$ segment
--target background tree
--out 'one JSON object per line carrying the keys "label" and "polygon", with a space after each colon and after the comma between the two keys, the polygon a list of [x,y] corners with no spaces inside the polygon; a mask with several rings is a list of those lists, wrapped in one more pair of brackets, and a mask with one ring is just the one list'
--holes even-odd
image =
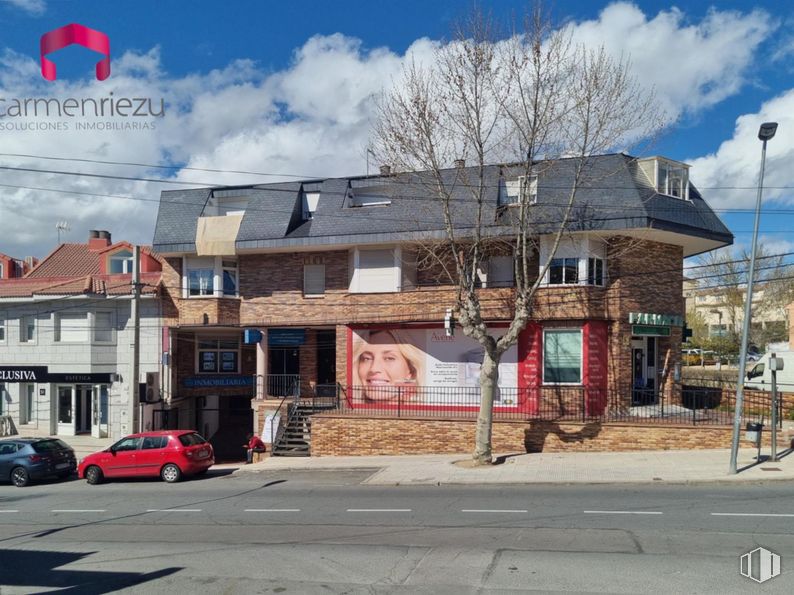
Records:
{"label": "background tree", "polygon": [[[480,464],[490,464],[493,405],[498,382],[498,365],[504,353],[515,343],[531,317],[534,296],[563,237],[581,217],[574,210],[577,193],[593,156],[626,146],[660,128],[662,121],[652,95],[629,76],[627,61],[611,59],[603,49],[590,49],[575,44],[564,29],[553,28],[539,5],[525,18],[521,29],[499,40],[492,19],[477,13],[455,32],[453,41],[439,47],[431,64],[409,63],[392,91],[383,96],[374,128],[375,151],[382,163],[390,164],[404,178],[423,188],[431,210],[426,216],[437,218],[444,229],[444,240],[423,246],[424,258],[439,265],[456,288],[455,313],[461,331],[481,344],[484,353],[480,373],[481,404],[478,415],[473,459]],[[565,156],[571,168],[555,222],[550,253],[543,263],[531,265],[541,224],[533,218],[530,192],[521,190],[510,220],[496,227],[489,189],[495,182],[485,175],[489,163],[516,163],[527,182],[555,164],[554,158]],[[479,272],[496,244],[509,246],[513,256],[515,289],[512,299],[513,316],[506,331],[496,333],[486,320],[478,293]],[[465,159],[468,167],[449,169],[458,159]]]}

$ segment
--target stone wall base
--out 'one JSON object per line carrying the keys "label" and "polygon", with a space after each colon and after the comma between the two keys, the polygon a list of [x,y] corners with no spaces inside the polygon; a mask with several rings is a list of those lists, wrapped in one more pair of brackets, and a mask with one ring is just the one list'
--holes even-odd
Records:
{"label": "stone wall base", "polygon": [[[732,428],[726,427],[617,424],[498,421],[493,425],[493,451],[500,453],[523,452],[587,452],[706,449],[730,448]],[[333,414],[321,414],[312,417],[312,456],[325,456],[456,454],[470,453],[473,449],[475,425],[473,420],[362,417]],[[779,432],[778,443],[780,448],[785,448],[791,439],[785,432]],[[765,444],[769,443],[770,433],[765,431],[763,435]],[[753,447],[750,443],[742,441],[742,447]]]}

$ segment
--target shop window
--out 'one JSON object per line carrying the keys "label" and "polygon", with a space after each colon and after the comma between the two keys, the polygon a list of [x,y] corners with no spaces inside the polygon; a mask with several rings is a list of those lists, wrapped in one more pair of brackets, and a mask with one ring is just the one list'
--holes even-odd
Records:
{"label": "shop window", "polygon": [[543,358],[543,384],[582,384],[582,329],[549,329],[544,331]]}
{"label": "shop window", "polygon": [[57,342],[70,343],[84,343],[88,341],[89,333],[89,325],[87,313],[57,313],[55,321],[55,334],[54,339]]}
{"label": "shop window", "polygon": [[4,414],[3,413],[3,409],[5,400],[6,393],[5,390],[5,385],[4,383],[0,383],[0,415]]}
{"label": "shop window", "polygon": [[0,343],[4,343],[5,342],[6,330],[6,321],[4,316],[0,314]]}
{"label": "shop window", "polygon": [[575,258],[553,258],[549,270],[549,284],[555,285],[562,284],[577,284],[579,277],[578,273],[579,263],[579,259]]}
{"label": "shop window", "polygon": [[198,358],[197,365],[197,372],[202,373],[237,373],[239,370],[239,352],[240,350],[239,339],[235,338],[200,338],[198,341],[198,347],[197,354]]}
{"label": "shop window", "polygon": [[36,402],[35,398],[36,394],[36,388],[34,384],[20,384],[20,407],[19,424],[28,424],[35,420],[36,414]]}
{"label": "shop window", "polygon": [[58,387],[58,422],[62,424],[72,424],[72,387]]}

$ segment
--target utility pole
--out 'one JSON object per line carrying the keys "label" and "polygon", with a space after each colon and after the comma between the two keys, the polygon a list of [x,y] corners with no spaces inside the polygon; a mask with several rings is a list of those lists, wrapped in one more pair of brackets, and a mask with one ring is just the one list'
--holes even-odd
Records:
{"label": "utility pole", "polygon": [[[133,250],[132,293],[131,314],[133,329],[132,356],[132,377],[130,385],[130,402],[132,406],[132,416],[133,422],[132,427],[137,427],[137,431],[142,431],[143,421],[143,416],[140,411],[139,379],[140,375],[140,292],[141,287],[140,278],[140,245],[134,245]],[[137,425],[134,421],[137,415]]]}

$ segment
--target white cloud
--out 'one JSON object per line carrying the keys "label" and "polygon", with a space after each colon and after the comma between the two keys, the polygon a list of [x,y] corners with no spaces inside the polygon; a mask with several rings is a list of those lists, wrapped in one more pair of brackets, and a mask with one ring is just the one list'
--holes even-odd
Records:
{"label": "white cloud", "polygon": [[[84,80],[44,82],[35,59],[6,50],[0,54],[0,97],[105,97],[112,91],[117,96],[167,98],[167,116],[157,122],[155,131],[123,132],[16,132],[0,131],[0,152],[51,155],[147,163],[184,163],[193,167],[321,176],[363,174],[375,97],[398,77],[405,60],[429,61],[438,42],[424,38],[415,41],[403,55],[384,48],[365,50],[359,40],[336,34],[312,37],[296,51],[289,67],[270,73],[249,59],[236,60],[222,69],[174,77],[163,70],[159,49],[114,57],[111,77],[100,84],[89,70]],[[701,23],[687,24],[682,13],[674,9],[649,18],[633,5],[622,3],[609,6],[596,20],[573,24],[577,40],[606,44],[613,52],[630,52],[635,69],[647,80],[656,84],[668,110],[675,114],[703,109],[738,91],[769,18],[762,13],[711,12]],[[67,241],[84,241],[89,228],[109,229],[117,239],[151,242],[161,184],[4,171],[0,183],[68,189],[87,193],[140,196],[150,201],[123,200],[0,188],[0,251],[18,256],[46,254],[55,244],[55,221],[68,219],[73,227]],[[120,166],[39,161],[34,159],[0,157],[0,164],[157,178],[163,171]],[[233,184],[268,181],[275,178],[181,170],[175,177],[196,183]]]}
{"label": "white cloud", "polygon": [[778,134],[768,143],[764,185],[764,201],[774,200],[784,204],[794,204],[794,171],[791,166],[794,161],[794,137],[791,133],[794,128],[794,89],[790,89],[764,103],[757,113],[743,115],[737,118],[732,138],[722,143],[716,152],[697,159],[691,159],[693,183],[703,188],[702,192],[713,208],[755,208],[762,144],[757,135],[761,122],[774,121],[779,123]]}
{"label": "white cloud", "polygon": [[10,4],[24,11],[37,16],[43,14],[46,10],[46,4],[45,0],[3,0],[8,4]]}
{"label": "white cloud", "polygon": [[684,12],[676,8],[660,12],[650,20],[634,3],[618,2],[607,6],[600,14],[598,19],[571,24],[570,29],[576,41],[594,47],[601,45],[613,56],[622,56],[630,59],[634,74],[644,83],[656,89],[658,99],[670,117],[677,118],[683,113],[700,110],[711,106],[736,93],[745,82],[748,67],[752,62],[758,46],[775,27],[771,17],[759,9],[746,14],[733,11],[711,10],[701,22],[695,24],[689,23]]}

